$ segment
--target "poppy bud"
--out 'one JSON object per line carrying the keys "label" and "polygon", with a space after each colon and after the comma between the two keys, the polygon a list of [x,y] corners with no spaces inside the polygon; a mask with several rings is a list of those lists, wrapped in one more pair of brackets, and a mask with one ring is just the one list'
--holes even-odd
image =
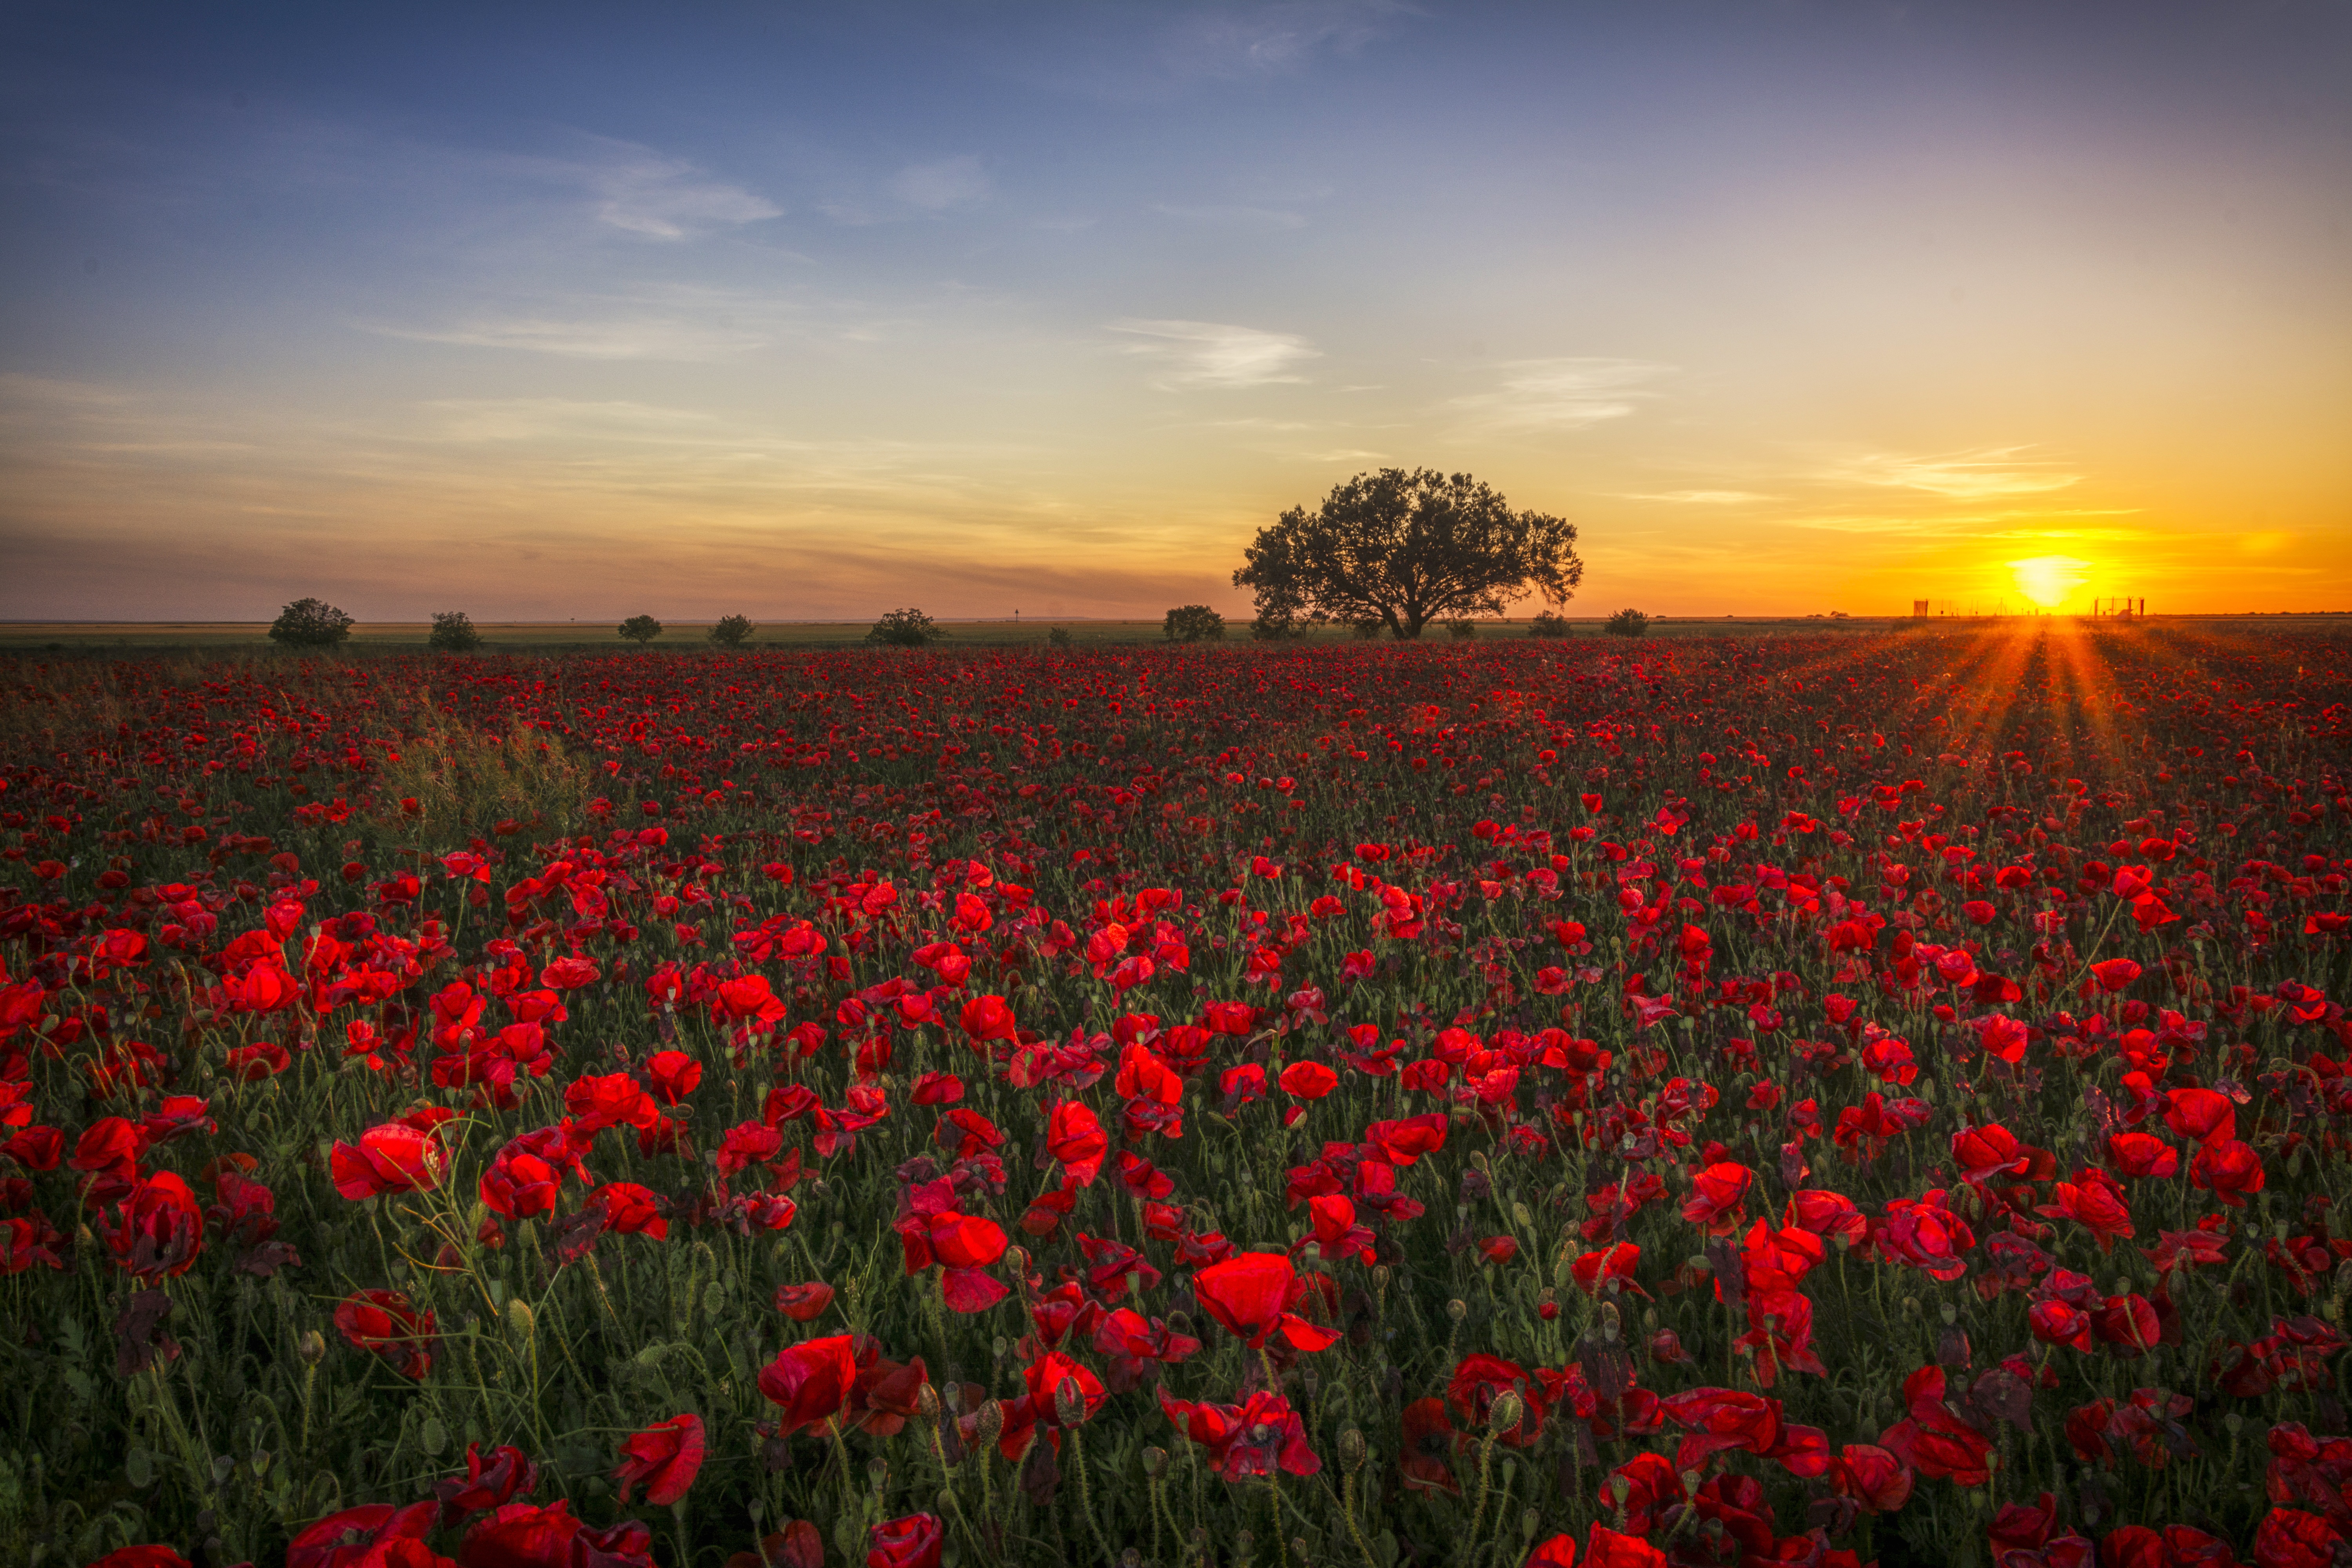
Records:
{"label": "poppy bud", "polygon": [[1147,1479],[1157,1481],[1167,1472],[1169,1455],[1165,1449],[1158,1447],[1148,1447],[1142,1450],[1140,1457],[1143,1469]]}
{"label": "poppy bud", "polygon": [[936,1422],[940,1412],[940,1402],[939,1394],[931,1384],[926,1383],[918,1391],[916,1401],[917,1409],[926,1421]]}
{"label": "poppy bud", "polygon": [[1467,1309],[1465,1302],[1457,1298],[1447,1300],[1445,1310],[1450,1321],[1457,1324],[1461,1323],[1466,1316]]}
{"label": "poppy bud", "polygon": [[1603,1338],[1612,1343],[1620,1339],[1622,1331],[1619,1311],[1613,1301],[1602,1301],[1600,1308],[1600,1316]]}
{"label": "poppy bud", "polygon": [[1005,1359],[1010,1348],[1009,1342],[1003,1335],[998,1335],[993,1340],[992,1348],[993,1359],[1000,1363]]}
{"label": "poppy bud", "polygon": [[1385,1293],[1392,1277],[1390,1266],[1382,1264],[1375,1267],[1372,1271],[1372,1280],[1376,1292]]}
{"label": "poppy bud", "polygon": [[1353,1475],[1361,1470],[1368,1458],[1368,1446],[1361,1431],[1352,1426],[1343,1429],[1339,1437],[1339,1453],[1344,1473]]}
{"label": "poppy bud", "polygon": [[888,1478],[888,1465],[887,1460],[877,1456],[869,1460],[866,1467],[866,1473],[870,1486],[878,1498],[886,1489]]}
{"label": "poppy bud", "polygon": [[993,1445],[1001,1435],[1003,1425],[1003,1414],[1001,1403],[994,1399],[985,1399],[977,1413],[975,1423],[976,1434],[982,1446]]}
{"label": "poppy bud", "polygon": [[519,1297],[508,1302],[506,1316],[509,1331],[518,1340],[528,1342],[535,1333],[535,1316],[528,1303]]}
{"label": "poppy bud", "polygon": [[1532,1542],[1539,1529],[1541,1521],[1539,1512],[1532,1508],[1523,1510],[1520,1525],[1523,1544]]}
{"label": "poppy bud", "polygon": [[1524,1402],[1516,1391],[1506,1389],[1497,1394],[1490,1408],[1488,1421],[1489,1431],[1498,1435],[1509,1433],[1518,1426],[1524,1412]]}
{"label": "poppy bud", "polygon": [[1002,1258],[1016,1278],[1027,1276],[1030,1265],[1030,1255],[1022,1247],[1013,1246],[1007,1247]]}
{"label": "poppy bud", "polygon": [[307,1366],[315,1367],[322,1362],[327,1352],[327,1347],[322,1334],[318,1330],[308,1330],[300,1335],[297,1343],[297,1354]]}
{"label": "poppy bud", "polygon": [[1076,1377],[1064,1377],[1056,1386],[1054,1398],[1056,1417],[1063,1427],[1076,1427],[1083,1424],[1087,1414],[1084,1394]]}
{"label": "poppy bud", "polygon": [[1944,1325],[1950,1326],[1955,1324],[1957,1320],[1957,1310],[1951,1303],[1946,1302],[1939,1305],[1939,1313]]}

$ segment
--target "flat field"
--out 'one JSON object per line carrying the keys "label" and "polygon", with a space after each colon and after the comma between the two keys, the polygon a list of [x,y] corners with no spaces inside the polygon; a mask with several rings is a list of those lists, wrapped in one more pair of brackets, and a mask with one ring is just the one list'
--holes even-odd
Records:
{"label": "flat field", "polygon": [[[0,651],[149,652],[165,649],[272,650],[267,623],[0,621]],[[1661,639],[1877,634],[1894,631],[1978,636],[1993,627],[2040,625],[2037,621],[1936,617],[1919,623],[1906,618],[1748,617],[1656,617],[1647,636]],[[1052,629],[1065,630],[1077,646],[1156,644],[1164,640],[1159,620],[1021,620],[947,621],[944,648],[1044,646]],[[551,652],[579,649],[633,650],[617,637],[617,622],[480,623],[488,652]],[[762,623],[751,641],[753,648],[820,648],[864,646],[868,622]],[[2352,630],[2352,616],[2297,615],[2274,616],[2158,617],[2149,624],[2247,631],[2343,633]],[[362,623],[354,626],[347,651],[423,648],[431,630],[429,623]],[[646,651],[659,654],[708,652],[709,623],[671,622]],[[1510,640],[1528,637],[1528,620],[1479,621],[1475,640]],[[1570,617],[1571,640],[1601,637],[1603,616]],[[1325,628],[1307,639],[1317,645],[1355,640],[1343,629]],[[1246,621],[1229,623],[1227,647],[1249,642]],[[1432,642],[1450,642],[1439,627],[1426,634]]]}
{"label": "flat field", "polygon": [[2352,640],[2298,616],[2242,625],[1687,627],[1654,639],[1150,648],[1156,625],[1073,624],[1103,645],[1048,654],[1039,626],[961,626],[940,652],[781,645],[734,654],[569,647],[567,628],[491,628],[488,656],[436,658],[367,627],[361,656],[255,655],[259,627],[7,628],[29,651],[0,656],[0,1559],[76,1566],[119,1545],[165,1544],[209,1568],[995,1563],[1566,1564],[2328,1563],[2352,1525],[2342,1315],[2349,1289]]}

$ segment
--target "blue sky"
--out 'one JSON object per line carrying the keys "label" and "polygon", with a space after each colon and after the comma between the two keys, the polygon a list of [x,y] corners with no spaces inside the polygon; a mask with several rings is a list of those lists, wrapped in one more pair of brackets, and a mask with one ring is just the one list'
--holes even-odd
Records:
{"label": "blue sky", "polygon": [[1583,528],[1584,611],[1886,613],[1917,597],[2021,605],[2021,582],[2189,608],[2344,606],[2352,584],[2352,11],[2341,5],[1737,5],[1467,6],[1307,3],[1257,5],[16,7],[0,26],[0,542],[11,558],[0,615],[243,619],[315,592],[369,619],[464,606],[478,618],[866,616],[904,603],[941,614],[1146,614],[1199,599],[1247,613],[1229,577],[1252,531],[1364,468],[1464,468]]}

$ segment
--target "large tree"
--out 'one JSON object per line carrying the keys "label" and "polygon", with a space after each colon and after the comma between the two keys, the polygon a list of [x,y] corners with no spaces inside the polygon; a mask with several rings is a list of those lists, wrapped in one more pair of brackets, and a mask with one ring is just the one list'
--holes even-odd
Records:
{"label": "large tree", "polygon": [[1391,468],[1359,476],[1334,488],[1313,513],[1296,506],[1259,532],[1233,584],[1254,590],[1262,622],[1383,623],[1396,638],[1413,639],[1433,620],[1501,615],[1508,604],[1535,591],[1554,605],[1566,602],[1580,580],[1583,567],[1574,550],[1577,529],[1565,520],[1533,511],[1514,511],[1494,489],[1465,474]]}

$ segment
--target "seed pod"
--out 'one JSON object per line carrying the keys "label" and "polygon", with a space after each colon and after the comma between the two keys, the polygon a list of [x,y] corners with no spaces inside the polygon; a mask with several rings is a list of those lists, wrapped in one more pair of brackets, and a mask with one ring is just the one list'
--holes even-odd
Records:
{"label": "seed pod", "polygon": [[1958,1314],[1955,1306],[1949,1302],[1940,1303],[1939,1313],[1942,1322],[1948,1327],[1956,1323]]}
{"label": "seed pod", "polygon": [[1613,1342],[1621,1339],[1622,1328],[1619,1310],[1614,1302],[1603,1300],[1599,1307],[1602,1335],[1605,1340]]}
{"label": "seed pod", "polygon": [[1339,1453],[1344,1474],[1352,1475],[1360,1471],[1368,1459],[1368,1447],[1365,1437],[1360,1429],[1351,1426],[1341,1430],[1339,1440]]}
{"label": "seed pod", "polygon": [[940,1413],[941,1405],[940,1397],[935,1388],[927,1382],[919,1390],[916,1400],[917,1409],[926,1421],[936,1422]]}
{"label": "seed pod", "polygon": [[1516,1391],[1507,1389],[1497,1394],[1490,1408],[1487,1425],[1490,1432],[1499,1435],[1507,1434],[1517,1427],[1524,1414],[1524,1401]]}
{"label": "seed pod", "polygon": [[1520,1525],[1523,1544],[1531,1543],[1540,1528],[1541,1517],[1539,1511],[1531,1508],[1523,1510]]}
{"label": "seed pod", "polygon": [[1083,1424],[1087,1413],[1083,1391],[1075,1377],[1064,1377],[1057,1385],[1054,1398],[1056,1417],[1063,1427],[1075,1427]]}
{"label": "seed pod", "polygon": [[877,1496],[881,1495],[886,1489],[888,1478],[888,1465],[887,1459],[878,1456],[870,1459],[866,1467],[868,1482]]}
{"label": "seed pod", "polygon": [[992,1398],[983,1400],[975,1417],[975,1431],[980,1443],[983,1447],[993,1445],[1001,1435],[1003,1425],[1003,1414],[1001,1402]]}
{"label": "seed pod", "polygon": [[1465,1301],[1458,1298],[1447,1300],[1445,1310],[1450,1321],[1457,1324],[1461,1323],[1466,1317],[1467,1308]]}
{"label": "seed pod", "polygon": [[1142,1450],[1140,1458],[1146,1479],[1156,1481],[1165,1474],[1169,1464],[1169,1455],[1166,1449],[1157,1447],[1148,1447]]}

